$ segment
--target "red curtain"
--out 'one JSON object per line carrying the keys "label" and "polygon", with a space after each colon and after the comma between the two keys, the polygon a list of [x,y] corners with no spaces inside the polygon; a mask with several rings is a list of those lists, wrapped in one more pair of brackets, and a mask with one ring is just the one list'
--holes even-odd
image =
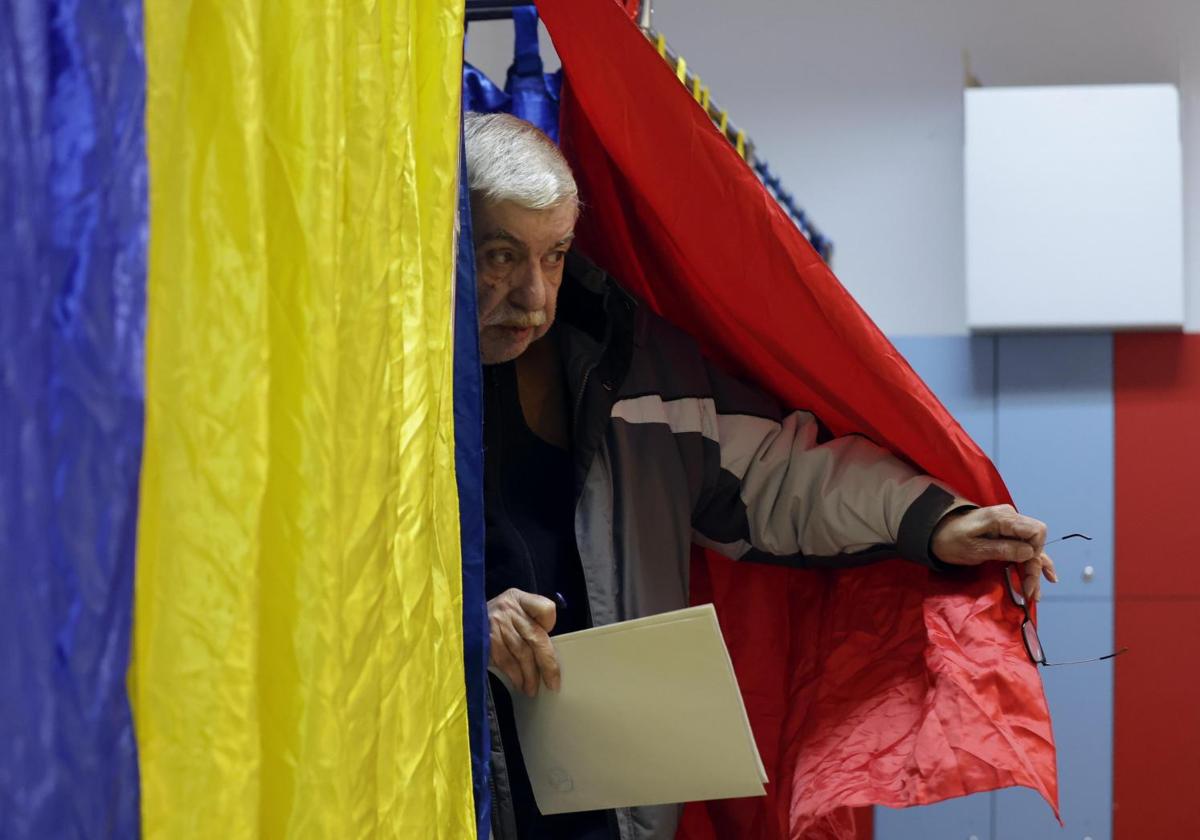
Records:
{"label": "red curtain", "polygon": [[[792,406],[813,410],[835,434],[863,433],[983,505],[1011,501],[993,466],[850,296],[636,27],[623,6],[613,0],[538,0],[539,9],[563,63],[562,145],[575,170],[585,207],[577,233],[580,247],[666,318],[697,337],[709,357]],[[1057,809],[1055,750],[1042,684],[1019,639],[1020,612],[1008,602],[997,567],[944,577],[897,559],[850,572],[799,571],[735,563],[699,553],[693,564],[693,599],[715,602],[770,780],[767,797],[689,805],[682,833],[688,837],[854,837],[848,806],[919,804],[1017,784],[1035,788]]]}

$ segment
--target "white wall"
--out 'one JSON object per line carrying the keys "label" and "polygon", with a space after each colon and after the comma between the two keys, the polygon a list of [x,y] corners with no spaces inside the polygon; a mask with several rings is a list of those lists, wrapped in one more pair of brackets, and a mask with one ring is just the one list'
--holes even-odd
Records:
{"label": "white wall", "polygon": [[[1188,331],[1200,331],[1200,0],[846,0],[836,3],[776,0],[656,0],[654,22],[728,110],[837,248],[833,265],[840,278],[885,331],[897,335],[965,333],[962,153],[962,48],[969,50],[974,74],[989,85],[1107,84],[1143,82],[1175,82],[1181,91],[1185,184],[1185,271]],[[472,24],[467,57],[500,81],[511,55],[511,23]],[[1020,235],[1021,219],[1013,219],[1013,235]]]}

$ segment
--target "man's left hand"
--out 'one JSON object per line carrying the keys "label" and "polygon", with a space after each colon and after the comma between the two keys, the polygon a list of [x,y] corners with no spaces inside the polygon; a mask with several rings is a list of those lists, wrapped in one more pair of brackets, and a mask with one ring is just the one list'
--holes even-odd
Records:
{"label": "man's left hand", "polygon": [[1047,530],[1045,523],[1020,514],[1009,504],[947,514],[935,528],[931,542],[932,552],[937,559],[947,564],[973,566],[989,561],[1021,563],[1024,595],[1032,601],[1040,600],[1041,577],[1055,583],[1059,580],[1052,560],[1044,551]]}

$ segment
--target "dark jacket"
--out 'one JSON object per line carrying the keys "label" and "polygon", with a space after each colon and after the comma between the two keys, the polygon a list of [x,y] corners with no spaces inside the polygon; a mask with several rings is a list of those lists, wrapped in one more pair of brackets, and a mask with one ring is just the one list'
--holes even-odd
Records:
{"label": "dark jacket", "polygon": [[[570,255],[556,313],[570,400],[576,487],[575,530],[594,627],[688,606],[690,547],[694,542],[736,559],[803,567],[860,565],[897,554],[927,566],[937,564],[928,551],[932,530],[945,513],[967,503],[862,436],[832,437],[810,412],[785,410],[771,398],[716,369],[703,358],[693,340],[648,310],[584,257]],[[657,806],[617,811],[622,840],[673,838],[681,806]],[[493,735],[493,828],[497,840],[513,837],[507,799],[507,774],[502,745]]]}

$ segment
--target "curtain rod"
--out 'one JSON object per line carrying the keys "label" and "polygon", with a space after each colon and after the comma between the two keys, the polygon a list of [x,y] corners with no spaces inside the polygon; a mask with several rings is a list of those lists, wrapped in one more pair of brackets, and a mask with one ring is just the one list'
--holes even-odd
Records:
{"label": "curtain rod", "polygon": [[520,2],[506,2],[506,0],[466,0],[466,20],[470,22],[482,20],[491,20],[511,18],[513,9],[524,6],[530,6],[535,5],[527,0]]}

